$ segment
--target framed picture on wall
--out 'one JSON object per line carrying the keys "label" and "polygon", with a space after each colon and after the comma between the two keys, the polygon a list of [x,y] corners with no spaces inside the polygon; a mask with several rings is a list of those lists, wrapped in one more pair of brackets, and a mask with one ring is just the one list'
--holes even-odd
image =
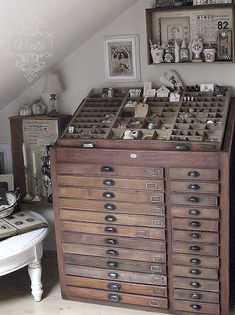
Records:
{"label": "framed picture on wall", "polygon": [[105,77],[106,81],[119,82],[140,82],[140,70],[139,35],[121,35],[119,36],[108,36],[104,38],[104,46],[105,68]]}

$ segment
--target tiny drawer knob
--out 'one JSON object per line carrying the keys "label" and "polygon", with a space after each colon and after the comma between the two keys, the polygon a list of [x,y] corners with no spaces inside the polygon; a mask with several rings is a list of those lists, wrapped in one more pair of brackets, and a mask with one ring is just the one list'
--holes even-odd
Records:
{"label": "tiny drawer knob", "polygon": [[201,234],[199,233],[191,233],[191,237],[195,239],[200,239],[201,238]]}
{"label": "tiny drawer knob", "polygon": [[115,194],[112,192],[104,192],[103,195],[104,198],[110,199],[115,198]]}
{"label": "tiny drawer knob", "polygon": [[197,258],[192,258],[191,260],[190,258],[190,263],[195,264],[193,265],[197,265],[201,264],[201,260]]}
{"label": "tiny drawer knob", "polygon": [[190,184],[188,187],[189,189],[194,190],[199,190],[200,188],[201,187],[197,184]]}
{"label": "tiny drawer knob", "polygon": [[109,166],[104,166],[101,168],[101,172],[114,172],[114,171],[113,167]]}
{"label": "tiny drawer knob", "polygon": [[117,245],[118,243],[119,242],[115,239],[107,238],[106,240],[105,238],[105,243],[109,245]]}
{"label": "tiny drawer knob", "polygon": [[189,196],[188,201],[193,203],[197,203],[201,200],[197,197],[190,197]]}
{"label": "tiny drawer knob", "polygon": [[200,212],[198,209],[190,209],[189,212],[190,215],[197,216],[201,213]]}
{"label": "tiny drawer knob", "polygon": [[105,227],[104,231],[106,232],[113,233],[117,233],[117,228],[113,227]]}
{"label": "tiny drawer knob", "polygon": [[109,250],[106,251],[106,255],[107,254],[111,256],[118,256],[119,254],[119,252],[118,251],[109,249]]}
{"label": "tiny drawer knob", "polygon": [[108,210],[114,211],[116,208],[116,206],[114,204],[108,203],[104,205],[104,208]]}
{"label": "tiny drawer knob", "polygon": [[110,272],[108,275],[109,277],[113,279],[117,279],[119,276],[119,274],[115,272]]}
{"label": "tiny drawer knob", "polygon": [[194,275],[198,275],[201,274],[201,271],[197,269],[192,269],[188,272],[190,272],[190,274]]}
{"label": "tiny drawer knob", "polygon": [[199,223],[201,222],[193,221],[189,223],[190,226],[194,228],[196,228],[200,227],[201,224]]}
{"label": "tiny drawer knob", "polygon": [[202,285],[198,282],[191,282],[190,285],[195,288],[198,288]]}
{"label": "tiny drawer knob", "polygon": [[195,310],[200,310],[201,308],[201,306],[197,304],[193,304],[192,303],[191,308]]}
{"label": "tiny drawer knob", "polygon": [[199,300],[202,298],[201,294],[197,293],[192,293],[191,296],[192,299]]}
{"label": "tiny drawer knob", "polygon": [[201,250],[201,248],[199,246],[193,245],[188,248],[193,251],[197,251],[197,252]]}
{"label": "tiny drawer knob", "polygon": [[187,175],[190,177],[199,177],[200,175],[201,174],[197,171],[194,170],[190,171],[189,171]]}
{"label": "tiny drawer knob", "polygon": [[106,217],[105,215],[105,220],[108,222],[114,222],[118,219],[116,217],[111,215],[107,215]]}
{"label": "tiny drawer knob", "polygon": [[119,264],[117,263],[119,262],[109,261],[108,260],[107,265],[109,268],[117,268]]}
{"label": "tiny drawer knob", "polygon": [[116,294],[108,294],[108,299],[113,302],[120,302],[121,298],[122,297]]}
{"label": "tiny drawer knob", "polygon": [[114,186],[115,185],[115,181],[111,179],[105,179],[103,182],[104,185],[109,186]]}
{"label": "tiny drawer knob", "polygon": [[118,283],[109,283],[107,286],[107,288],[113,291],[120,291],[121,289],[121,285]]}

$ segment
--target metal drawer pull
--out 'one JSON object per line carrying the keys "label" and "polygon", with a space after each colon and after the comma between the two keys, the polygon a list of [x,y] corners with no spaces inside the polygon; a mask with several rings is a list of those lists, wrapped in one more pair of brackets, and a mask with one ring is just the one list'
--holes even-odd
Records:
{"label": "metal drawer pull", "polygon": [[193,203],[197,203],[201,200],[197,197],[190,197],[189,196],[188,201]]}
{"label": "metal drawer pull", "polygon": [[119,252],[118,251],[109,249],[109,250],[106,251],[106,255],[107,254],[111,256],[118,256],[119,254]]}
{"label": "metal drawer pull", "polygon": [[189,189],[194,190],[199,190],[200,188],[201,187],[197,184],[190,184],[188,187]]}
{"label": "metal drawer pull", "polygon": [[112,261],[108,261],[107,264],[108,267],[111,268],[117,268],[119,264],[116,262]]}
{"label": "metal drawer pull", "polygon": [[198,216],[200,213],[200,211],[196,209],[191,209],[190,211],[189,209],[189,214],[194,216]]}
{"label": "metal drawer pull", "polygon": [[106,232],[113,233],[117,233],[118,232],[117,228],[113,227],[107,227],[103,230]]}
{"label": "metal drawer pull", "polygon": [[116,294],[108,294],[108,299],[113,302],[120,302],[121,300],[121,296],[120,296]]}
{"label": "metal drawer pull", "polygon": [[117,218],[116,217],[111,215],[107,215],[106,217],[105,215],[105,220],[108,222],[113,222],[117,221]]}
{"label": "metal drawer pull", "polygon": [[195,288],[197,288],[201,287],[201,284],[198,282],[191,282],[190,285]]}
{"label": "metal drawer pull", "polygon": [[189,223],[190,226],[194,228],[197,228],[201,226],[200,222],[194,221],[193,221]]}
{"label": "metal drawer pull", "polygon": [[197,171],[193,170],[194,171],[189,171],[187,175],[191,177],[199,177],[200,175],[201,174]]}
{"label": "metal drawer pull", "polygon": [[194,275],[198,275],[201,274],[201,271],[197,269],[192,269],[188,272],[190,272],[190,274]]}
{"label": "metal drawer pull", "polygon": [[190,146],[186,144],[177,144],[176,146],[176,150],[181,151],[189,151],[190,150]]}
{"label": "metal drawer pull", "polygon": [[197,265],[201,264],[201,260],[197,258],[192,258],[191,260],[190,258],[190,263],[195,264],[193,265]]}
{"label": "metal drawer pull", "polygon": [[159,307],[160,305],[160,304],[159,300],[149,300],[149,306],[155,307]]}
{"label": "metal drawer pull", "polygon": [[195,310],[200,310],[201,308],[201,306],[197,304],[193,304],[192,303],[191,308]]}
{"label": "metal drawer pull", "polygon": [[195,239],[200,239],[201,238],[201,234],[199,233],[191,233],[191,237]]}
{"label": "metal drawer pull", "polygon": [[115,194],[112,192],[104,192],[103,195],[104,198],[106,198],[110,199],[115,198]]}
{"label": "metal drawer pull", "polygon": [[105,243],[111,245],[117,245],[118,243],[119,242],[115,239],[107,238],[106,240],[105,238]]}
{"label": "metal drawer pull", "polygon": [[107,275],[111,278],[116,279],[119,277],[119,274],[115,272],[111,272]]}
{"label": "metal drawer pull", "polygon": [[101,168],[101,172],[114,172],[114,168],[110,166],[104,166]]}
{"label": "metal drawer pull", "polygon": [[200,300],[202,298],[201,294],[197,293],[192,293],[191,296],[192,299],[195,299]]}
{"label": "metal drawer pull", "polygon": [[190,250],[195,251],[200,251],[201,249],[199,246],[193,245],[189,247]]}
{"label": "metal drawer pull", "polygon": [[113,204],[108,203],[104,205],[104,208],[108,210],[114,211],[116,208],[117,207]]}
{"label": "metal drawer pull", "polygon": [[109,283],[107,286],[107,288],[113,291],[120,291],[121,289],[121,285],[117,283]]}
{"label": "metal drawer pull", "polygon": [[115,181],[111,179],[105,179],[103,182],[104,185],[110,186],[114,186],[115,185]]}

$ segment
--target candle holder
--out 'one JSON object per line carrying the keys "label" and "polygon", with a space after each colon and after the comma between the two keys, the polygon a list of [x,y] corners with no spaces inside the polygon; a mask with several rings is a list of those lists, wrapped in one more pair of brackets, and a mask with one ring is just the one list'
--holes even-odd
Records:
{"label": "candle holder", "polygon": [[33,196],[30,195],[29,190],[29,182],[28,178],[29,174],[29,170],[28,167],[24,166],[25,182],[26,190],[26,194],[24,198],[23,197],[23,201],[28,202],[26,201],[31,201],[33,197]]}
{"label": "candle holder", "polygon": [[34,187],[35,194],[32,200],[34,202],[42,201],[41,200],[41,198],[39,196],[39,191],[38,182],[38,178],[37,174],[34,174],[33,176],[34,184],[35,182]]}

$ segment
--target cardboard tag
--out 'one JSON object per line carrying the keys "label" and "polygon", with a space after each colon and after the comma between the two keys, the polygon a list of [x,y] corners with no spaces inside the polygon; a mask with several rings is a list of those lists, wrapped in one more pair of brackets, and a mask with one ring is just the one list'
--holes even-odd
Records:
{"label": "cardboard tag", "polygon": [[136,106],[135,111],[135,116],[134,114],[135,119],[136,117],[140,118],[144,118],[146,117],[148,113],[149,105],[145,103],[140,103]]}

